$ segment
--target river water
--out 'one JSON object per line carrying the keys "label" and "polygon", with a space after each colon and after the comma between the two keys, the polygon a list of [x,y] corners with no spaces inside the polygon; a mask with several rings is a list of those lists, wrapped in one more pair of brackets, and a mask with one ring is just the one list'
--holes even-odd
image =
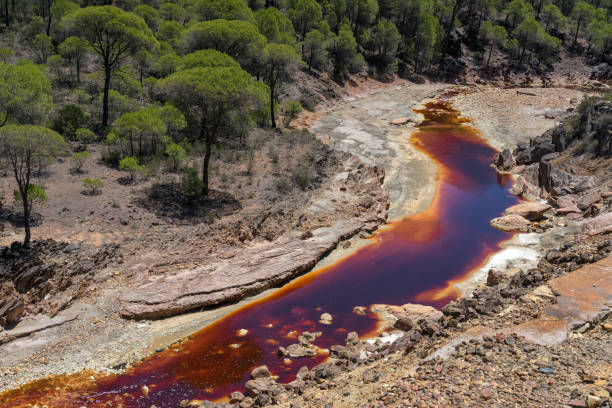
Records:
{"label": "river water", "polygon": [[[0,407],[11,407],[34,402],[67,407],[121,406],[128,407],[177,407],[182,400],[204,399],[217,400],[236,390],[241,390],[253,367],[266,364],[282,383],[291,381],[300,367],[317,365],[328,356],[323,351],[314,358],[294,358],[289,361],[277,355],[278,347],[294,344],[302,331],[323,332],[314,344],[323,349],[335,344],[343,344],[348,331],[357,331],[361,336],[374,333],[377,326],[377,317],[370,312],[364,316],[352,313],[356,305],[420,303],[440,307],[458,295],[451,283],[463,279],[512,235],[489,227],[489,220],[500,215],[506,207],[516,203],[516,198],[509,194],[510,180],[496,173],[490,164],[495,151],[488,146],[477,130],[471,127],[446,100],[428,103],[420,112],[425,118],[411,138],[411,143],[438,164],[437,192],[433,203],[427,211],[388,225],[373,237],[372,243],[328,267],[304,276],[263,299],[248,305],[190,337],[180,345],[156,354],[132,368],[124,376],[106,376],[66,386],[70,381],[60,377],[39,382],[0,396]],[[323,312],[334,316],[331,325],[318,322]]]}

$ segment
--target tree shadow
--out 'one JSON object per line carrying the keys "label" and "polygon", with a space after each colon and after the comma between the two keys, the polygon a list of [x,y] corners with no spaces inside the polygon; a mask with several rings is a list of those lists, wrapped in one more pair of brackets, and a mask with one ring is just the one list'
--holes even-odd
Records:
{"label": "tree shadow", "polygon": [[[24,228],[23,212],[19,211],[15,211],[9,208],[0,208],[0,222],[6,222],[16,228]],[[37,227],[43,224],[44,217],[39,213],[33,212],[30,216],[30,227]]]}
{"label": "tree shadow", "polygon": [[155,214],[159,217],[187,223],[200,222],[212,222],[215,216],[227,216],[243,208],[238,200],[228,193],[216,190],[210,190],[208,196],[191,200],[186,199],[179,183],[157,183],[142,192],[142,196],[136,199],[137,205]]}

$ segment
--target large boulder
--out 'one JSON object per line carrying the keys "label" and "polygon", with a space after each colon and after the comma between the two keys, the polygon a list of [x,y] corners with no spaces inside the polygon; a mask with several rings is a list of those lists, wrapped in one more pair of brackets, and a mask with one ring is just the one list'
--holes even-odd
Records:
{"label": "large boulder", "polygon": [[530,221],[523,217],[517,214],[511,214],[496,218],[495,218],[490,221],[490,225],[500,230],[509,232],[514,231],[526,231],[528,226],[530,225]]}
{"label": "large boulder", "polygon": [[587,193],[578,199],[577,205],[581,210],[585,210],[589,208],[592,204],[599,202],[602,199],[601,194],[598,190],[592,190]]}
{"label": "large boulder", "polygon": [[568,135],[563,125],[559,125],[552,130],[551,135],[553,144],[557,152],[562,152],[567,148],[569,144],[571,139]]}
{"label": "large boulder", "polygon": [[511,152],[507,149],[503,150],[503,151],[496,154],[494,162],[497,168],[503,171],[507,171],[511,170],[514,165],[514,163]]}
{"label": "large boulder", "polygon": [[550,210],[551,206],[547,204],[536,202],[527,202],[515,205],[506,209],[505,214],[508,215],[518,215],[528,220],[533,221],[541,219],[546,211]]}
{"label": "large boulder", "polygon": [[612,231],[612,212],[609,212],[598,216],[581,222],[580,224],[583,232],[588,235],[595,235],[610,232]]}

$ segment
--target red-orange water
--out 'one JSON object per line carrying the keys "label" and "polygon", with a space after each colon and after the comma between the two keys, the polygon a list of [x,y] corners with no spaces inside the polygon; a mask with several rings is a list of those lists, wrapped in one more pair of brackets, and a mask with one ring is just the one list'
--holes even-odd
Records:
{"label": "red-orange water", "polygon": [[[318,364],[327,357],[293,359],[289,364],[276,354],[278,347],[295,343],[298,333],[304,331],[320,331],[324,334],[315,343],[322,348],[342,343],[348,331],[357,331],[361,336],[375,330],[377,322],[373,315],[359,316],[352,313],[353,306],[379,303],[398,304],[417,302],[440,307],[456,296],[451,283],[463,278],[484,261],[510,235],[491,228],[488,222],[517,200],[507,192],[509,180],[497,174],[489,165],[494,152],[473,128],[469,127],[447,101],[431,102],[421,111],[426,118],[412,138],[413,144],[436,162],[439,168],[438,187],[434,202],[426,212],[406,218],[389,226],[375,236],[371,245],[362,248],[352,255],[321,271],[311,273],[282,288],[270,296],[245,307],[194,335],[180,347],[153,355],[121,376],[107,376],[89,380],[89,373],[44,380],[0,396],[0,407],[22,406],[34,402],[55,407],[106,406],[143,407],[176,407],[182,400],[222,398],[234,390],[241,390],[252,368],[265,363],[283,381],[291,381],[300,367]],[[324,312],[333,314],[333,322],[330,326],[319,323],[319,316]],[[241,329],[249,330],[242,338],[236,333]],[[145,384],[149,392],[142,391]]]}

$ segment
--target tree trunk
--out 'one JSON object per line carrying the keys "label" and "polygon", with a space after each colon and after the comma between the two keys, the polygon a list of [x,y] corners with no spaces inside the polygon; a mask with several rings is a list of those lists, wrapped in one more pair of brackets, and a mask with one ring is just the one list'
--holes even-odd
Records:
{"label": "tree trunk", "polygon": [[5,23],[7,27],[7,29],[10,25],[9,9],[9,5],[8,0],[5,0]]}
{"label": "tree trunk", "polygon": [[46,32],[47,36],[51,35],[50,34],[51,24],[52,17],[51,16],[51,5],[52,1],[50,0],[47,1],[48,7],[47,25]]}
{"label": "tree trunk", "polygon": [[492,44],[490,48],[489,53],[487,60],[486,66],[488,69],[489,65],[489,64],[493,48],[494,45]]}
{"label": "tree trunk", "polygon": [[77,56],[76,61],[77,80],[77,82],[80,86],[80,56]]}
{"label": "tree trunk", "polygon": [[103,109],[102,126],[107,128],[109,120],[109,94],[111,77],[111,73],[110,68],[106,67],[105,70],[105,78],[103,96]]}
{"label": "tree trunk", "polygon": [[208,175],[209,168],[209,164],[211,156],[212,150],[212,137],[211,133],[206,131],[206,123],[204,119],[203,119],[201,127],[201,138],[204,138],[206,142],[206,151],[203,162],[203,176],[202,174],[203,187],[202,192],[204,196],[207,196],[209,192],[209,173]]}
{"label": "tree trunk", "polygon": [[521,54],[519,62],[519,65],[522,64],[524,57],[526,49],[526,46],[524,46],[522,51]]}
{"label": "tree trunk", "polygon": [[274,106],[275,86],[275,82],[273,78],[272,77],[270,84],[270,108],[271,118],[272,128],[276,128],[276,124],[274,110]]}
{"label": "tree trunk", "polygon": [[574,47],[576,44],[578,35],[581,21],[581,18],[579,18],[577,22],[577,26],[575,35],[573,43]]}
{"label": "tree trunk", "polygon": [[27,191],[22,197],[23,204],[24,210],[24,226],[25,234],[23,246],[27,248],[30,244],[31,239],[30,216],[30,209],[28,204]]}

